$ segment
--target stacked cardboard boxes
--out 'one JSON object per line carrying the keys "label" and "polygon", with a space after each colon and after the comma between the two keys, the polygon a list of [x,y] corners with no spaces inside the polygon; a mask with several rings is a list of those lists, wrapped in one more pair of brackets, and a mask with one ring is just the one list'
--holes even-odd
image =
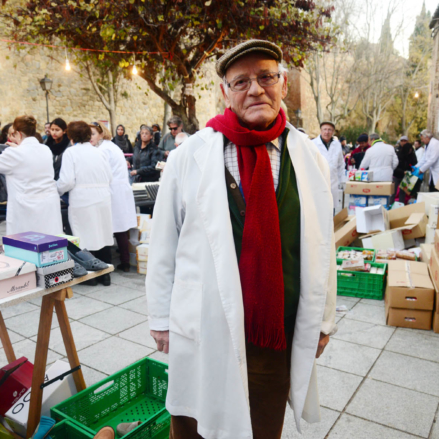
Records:
{"label": "stacked cardboard boxes", "polygon": [[134,267],[138,268],[137,247],[142,244],[149,244],[150,235],[151,231],[152,223],[151,215],[147,214],[137,214],[137,227],[130,229],[129,245],[130,261],[130,265]]}

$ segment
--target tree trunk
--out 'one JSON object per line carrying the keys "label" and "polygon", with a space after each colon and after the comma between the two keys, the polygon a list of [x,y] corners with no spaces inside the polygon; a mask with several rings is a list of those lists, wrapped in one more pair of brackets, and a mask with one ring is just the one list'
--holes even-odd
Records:
{"label": "tree trunk", "polygon": [[164,113],[162,131],[162,136],[166,135],[169,131],[169,126],[168,128],[167,122],[172,115],[172,113],[170,105],[166,102],[164,104]]}
{"label": "tree trunk", "polygon": [[115,102],[114,83],[112,72],[109,69],[108,74],[108,86],[109,102],[109,106],[108,110],[110,118],[110,130],[112,134],[112,136],[115,136],[116,132],[116,106]]}
{"label": "tree trunk", "polygon": [[184,84],[182,92],[182,103],[184,114],[186,120],[184,120],[185,131],[192,134],[199,130],[199,122],[196,116],[196,101],[194,89],[194,78],[189,78],[188,81]]}

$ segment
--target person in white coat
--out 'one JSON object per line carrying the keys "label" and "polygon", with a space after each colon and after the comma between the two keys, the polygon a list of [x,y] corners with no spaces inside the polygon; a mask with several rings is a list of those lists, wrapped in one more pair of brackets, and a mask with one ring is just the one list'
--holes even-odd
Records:
{"label": "person in white coat", "polygon": [[[69,204],[68,211],[69,221],[74,235],[79,237],[81,247],[90,251],[99,259],[106,263],[111,264],[111,246],[113,242],[113,233],[110,185],[112,181],[112,173],[108,161],[103,152],[91,145],[91,128],[83,121],[70,122],[67,128],[67,134],[73,145],[64,152],[60,175],[57,185],[59,195],[69,192]],[[107,286],[112,282],[109,273],[99,277],[98,281]]]}
{"label": "person in white coat", "polygon": [[425,145],[425,151],[423,156],[421,160],[417,166],[422,174],[423,173],[430,169],[430,175],[429,184],[430,192],[438,191],[435,188],[439,181],[439,141],[433,137],[433,133],[428,130],[423,130],[421,133],[421,140]]}
{"label": "person in white coat", "polygon": [[172,417],[170,438],[277,439],[281,437],[287,399],[294,411],[297,427],[300,432],[300,418],[317,423],[320,419],[315,359],[323,352],[331,334],[335,333],[336,265],[329,166],[311,141],[287,122],[280,105],[287,92],[287,73],[281,65],[282,53],[277,45],[267,41],[249,40],[226,52],[217,62],[217,73],[223,80],[222,88],[227,107],[224,113],[208,122],[207,127],[194,134],[169,156],[154,211],[146,285],[150,330],[159,350],[169,354],[169,378],[166,406]]}
{"label": "person in white coat", "polygon": [[117,265],[117,269],[127,272],[130,272],[128,230],[137,226],[136,210],[133,191],[129,183],[127,163],[125,159],[123,151],[115,144],[111,140],[111,134],[105,125],[99,122],[93,122],[90,126],[92,133],[90,143],[94,146],[99,148],[106,156],[111,168],[113,179],[110,187],[112,204],[112,215],[113,231],[120,253],[121,264]]}
{"label": "person in white coat", "polygon": [[63,233],[60,202],[53,173],[52,155],[48,147],[39,143],[35,137],[37,122],[33,116],[22,116],[16,118],[12,126],[12,137],[13,143],[0,156],[0,173],[6,176],[8,195],[6,226],[7,235],[31,231],[46,234],[55,235]]}
{"label": "person in white coat", "polygon": [[373,181],[378,181],[389,182],[393,181],[393,172],[397,167],[399,162],[398,157],[393,146],[385,143],[381,140],[379,135],[373,132],[369,137],[372,144],[371,148],[368,149],[361,163],[361,167],[373,171]]}
{"label": "person in white coat", "polygon": [[339,141],[333,137],[335,130],[335,125],[331,122],[326,121],[320,124],[321,134],[317,138],[313,139],[314,144],[316,145],[319,151],[328,163],[329,164],[331,179],[331,189],[335,212],[340,207],[339,198],[339,190],[343,189],[343,183],[345,183],[345,169],[344,158],[341,145]]}

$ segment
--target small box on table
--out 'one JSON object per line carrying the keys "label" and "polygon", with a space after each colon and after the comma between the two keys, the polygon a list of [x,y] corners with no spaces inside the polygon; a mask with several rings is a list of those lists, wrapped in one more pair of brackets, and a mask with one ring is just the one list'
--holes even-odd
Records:
{"label": "small box on table", "polygon": [[2,254],[0,256],[0,299],[36,288],[35,264],[9,257]]}
{"label": "small box on table", "polygon": [[61,284],[67,283],[73,280],[74,260],[67,260],[67,261],[43,267],[37,267],[37,286],[43,288],[48,289]]}
{"label": "small box on table", "polygon": [[68,260],[67,243],[67,239],[51,235],[47,235],[34,232],[25,232],[19,234],[11,235],[3,237],[3,243],[6,257],[7,256],[32,263],[38,267],[42,267],[56,263],[64,262]]}

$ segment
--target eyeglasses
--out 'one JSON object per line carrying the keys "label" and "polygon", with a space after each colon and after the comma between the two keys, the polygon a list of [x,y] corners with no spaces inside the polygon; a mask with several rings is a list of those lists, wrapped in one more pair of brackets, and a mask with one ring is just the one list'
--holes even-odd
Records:
{"label": "eyeglasses", "polygon": [[97,131],[100,133],[104,132],[103,131],[101,127],[98,122],[93,122],[90,124],[94,126],[95,128],[96,126]]}
{"label": "eyeglasses", "polygon": [[249,90],[253,81],[256,80],[261,87],[269,87],[274,85],[278,83],[281,75],[281,73],[277,72],[267,72],[269,73],[264,73],[257,76],[256,78],[242,77],[235,79],[226,85],[233,91],[236,92],[241,92]]}
{"label": "eyeglasses", "polygon": [[170,130],[173,131],[178,129],[180,127],[173,127],[175,128],[170,127]]}

